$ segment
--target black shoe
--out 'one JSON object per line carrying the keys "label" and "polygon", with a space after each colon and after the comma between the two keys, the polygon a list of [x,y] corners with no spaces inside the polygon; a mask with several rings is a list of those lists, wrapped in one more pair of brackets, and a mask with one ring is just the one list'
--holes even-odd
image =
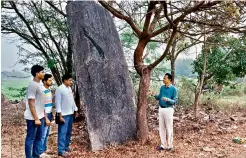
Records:
{"label": "black shoe", "polygon": [[66,150],[65,152],[69,153],[72,152],[71,149]]}
{"label": "black shoe", "polygon": [[156,150],[160,151],[165,150],[163,147],[159,146],[158,147],[157,145]]}
{"label": "black shoe", "polygon": [[170,152],[174,152],[174,148],[170,148],[166,149],[166,150]]}

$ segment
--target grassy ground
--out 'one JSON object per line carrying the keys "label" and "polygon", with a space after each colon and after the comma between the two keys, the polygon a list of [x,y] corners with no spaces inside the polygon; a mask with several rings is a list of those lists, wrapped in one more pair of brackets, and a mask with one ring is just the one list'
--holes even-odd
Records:
{"label": "grassy ground", "polygon": [[32,80],[22,79],[24,80],[2,80],[1,83],[1,90],[2,92],[8,100],[19,100],[24,99],[25,96],[20,97],[16,97],[14,96],[19,94],[19,91],[15,89],[20,89],[24,87],[27,87],[28,83]]}

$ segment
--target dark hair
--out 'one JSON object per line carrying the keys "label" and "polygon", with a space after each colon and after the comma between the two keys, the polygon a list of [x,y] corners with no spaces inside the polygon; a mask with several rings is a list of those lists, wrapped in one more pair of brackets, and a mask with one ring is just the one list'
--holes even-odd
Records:
{"label": "dark hair", "polygon": [[66,74],[62,76],[62,82],[64,82],[64,81],[69,79],[72,78],[72,75],[68,74]]}
{"label": "dark hair", "polygon": [[168,76],[168,80],[169,78],[172,82],[173,78],[172,75],[170,73],[166,73],[165,76]]}
{"label": "dark hair", "polygon": [[40,73],[39,72],[44,70],[44,67],[43,67],[39,65],[33,65],[31,69],[31,73],[34,78],[36,75],[36,73]]}
{"label": "dark hair", "polygon": [[44,78],[42,81],[44,84],[44,81],[46,81],[53,76],[50,74],[46,74],[45,73]]}

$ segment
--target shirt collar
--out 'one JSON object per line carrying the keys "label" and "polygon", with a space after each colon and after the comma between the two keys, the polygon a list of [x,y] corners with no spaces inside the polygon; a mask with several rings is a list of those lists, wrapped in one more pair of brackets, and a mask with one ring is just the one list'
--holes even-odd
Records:
{"label": "shirt collar", "polygon": [[171,83],[170,85],[166,87],[166,85],[164,83],[165,88],[169,88],[173,85]]}
{"label": "shirt collar", "polygon": [[68,87],[63,84],[61,85],[65,88],[70,88]]}
{"label": "shirt collar", "polygon": [[51,91],[49,90],[51,90],[49,86],[49,88],[46,88],[43,84],[44,89]]}

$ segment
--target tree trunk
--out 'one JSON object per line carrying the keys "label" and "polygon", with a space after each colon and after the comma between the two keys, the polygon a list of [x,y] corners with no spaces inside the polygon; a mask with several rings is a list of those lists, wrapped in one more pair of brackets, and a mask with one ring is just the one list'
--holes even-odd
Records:
{"label": "tree trunk", "polygon": [[175,60],[171,59],[171,74],[173,78],[172,83],[174,86],[175,82]]}
{"label": "tree trunk", "polygon": [[71,39],[69,34],[67,38],[68,42],[68,47],[67,58],[66,65],[63,65],[67,67],[67,73],[72,74],[73,67],[72,52]]}
{"label": "tree trunk", "polygon": [[144,67],[143,63],[143,59],[142,58],[144,50],[147,44],[147,39],[143,38],[141,38],[138,43],[137,47],[134,52],[134,65],[135,69],[140,76],[142,76],[142,71]]}
{"label": "tree trunk", "polygon": [[146,111],[147,107],[147,95],[150,84],[150,80],[151,70],[145,66],[143,64],[142,56],[147,43],[147,40],[143,38],[142,37],[139,41],[138,45],[134,53],[134,61],[135,69],[140,76],[140,80],[138,93],[137,110],[136,118],[137,122],[137,134],[138,140],[142,143],[140,144],[145,144],[148,140],[148,128]]}
{"label": "tree trunk", "polygon": [[194,107],[195,119],[197,119],[197,113],[199,101],[200,95],[201,93],[200,82],[199,80],[198,86],[196,88],[195,92],[195,96]]}
{"label": "tree trunk", "polygon": [[203,71],[200,77],[198,82],[198,86],[196,87],[195,98],[194,107],[195,117],[197,120],[197,112],[199,103],[200,97],[202,90],[204,80],[206,72],[207,55],[207,51],[205,47],[204,49],[204,62]]}
{"label": "tree trunk", "polygon": [[148,130],[147,115],[146,115],[148,91],[149,90],[150,82],[151,70],[147,68],[146,67],[143,71],[142,75],[140,79],[138,95],[137,112],[137,121],[138,139],[140,140],[141,144],[145,144],[148,140]]}
{"label": "tree trunk", "polygon": [[50,69],[55,80],[58,86],[62,84],[62,82],[59,70],[55,67],[51,68]]}

